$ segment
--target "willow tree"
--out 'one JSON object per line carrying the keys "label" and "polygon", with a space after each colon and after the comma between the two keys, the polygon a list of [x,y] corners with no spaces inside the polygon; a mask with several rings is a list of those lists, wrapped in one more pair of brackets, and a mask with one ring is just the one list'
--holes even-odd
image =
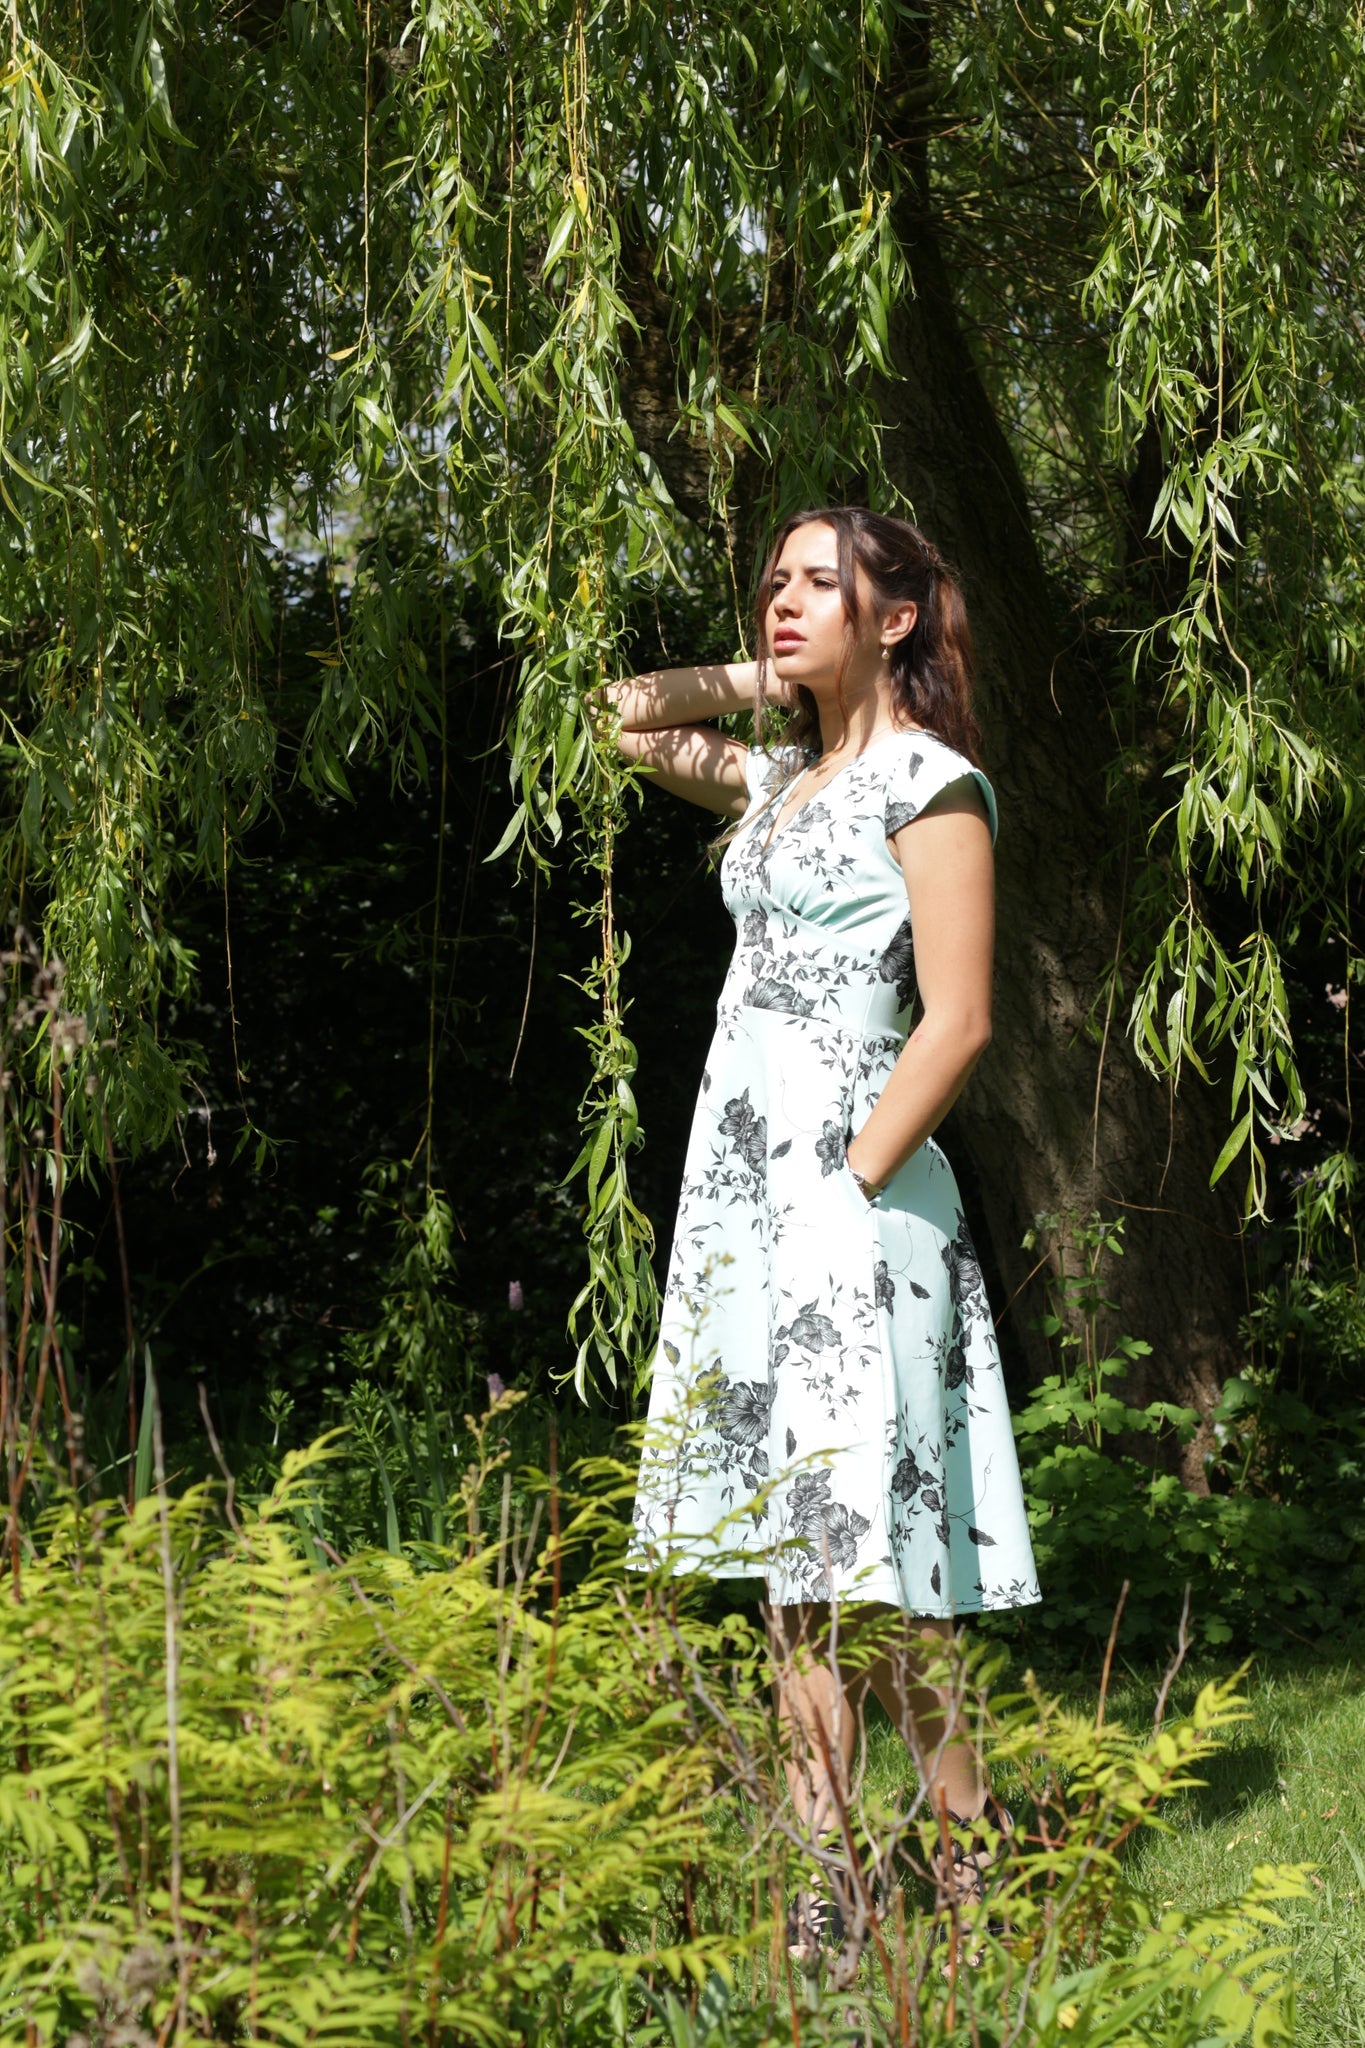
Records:
{"label": "willow tree", "polygon": [[[630,792],[591,690],[627,660],[626,620],[662,583],[709,578],[743,643],[752,566],[767,524],[791,505],[846,496],[911,506],[963,570],[978,627],[990,761],[1003,795],[1001,1031],[964,1116],[1006,1276],[1025,1281],[1021,1236],[1039,1213],[1124,1207],[1129,1252],[1111,1281],[1127,1328],[1153,1343],[1153,1385],[1207,1408],[1234,1353],[1242,1289],[1236,1218],[1265,1201],[1267,1137],[1304,1114],[1279,958],[1285,933],[1312,928],[1344,940],[1351,987],[1352,814],[1360,788],[1358,464],[1361,24],[1343,9],[1031,0],[833,10],[782,0],[750,6],[364,0],[84,0],[80,8],[11,0],[4,114],[7,239],[0,333],[0,585],[9,902],[43,925],[90,1026],[71,1100],[88,1146],[154,1143],[182,1110],[185,1056],[163,1033],[165,1000],[193,973],[168,907],[186,871],[221,874],[281,775],[342,794],[358,753],[381,750],[398,778],[443,774],[446,661],[465,608],[493,609],[516,668],[504,858],[576,865],[596,906],[582,1160],[589,1269],[576,1311],[578,1384],[644,1356],[652,1311],[649,1224],[631,1202],[627,1166],[638,1133],[625,1016],[628,944],[613,920],[612,869]],[[306,730],[284,730],[275,710],[284,549],[320,555],[340,594]],[[1321,1184],[1350,1189],[1349,1137]]]}

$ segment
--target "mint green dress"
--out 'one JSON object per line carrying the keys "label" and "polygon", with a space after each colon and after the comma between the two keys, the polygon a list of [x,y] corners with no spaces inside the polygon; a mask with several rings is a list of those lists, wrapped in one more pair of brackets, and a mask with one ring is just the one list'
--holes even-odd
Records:
{"label": "mint green dress", "polygon": [[870,1206],[846,1167],[845,1146],[870,1113],[915,1020],[914,954],[904,877],[887,841],[950,784],[975,775],[995,826],[995,799],[985,776],[941,741],[918,731],[876,741],[774,831],[787,765],[756,748],[747,757],[748,809],[725,855],[721,880],[738,932],[689,1141],[635,1506],[634,1561],[658,1558],[717,1576],[765,1576],[772,1601],[877,1600],[933,1618],[1024,1605],[1040,1599],[991,1312],[953,1173],[939,1145],[928,1139]]}

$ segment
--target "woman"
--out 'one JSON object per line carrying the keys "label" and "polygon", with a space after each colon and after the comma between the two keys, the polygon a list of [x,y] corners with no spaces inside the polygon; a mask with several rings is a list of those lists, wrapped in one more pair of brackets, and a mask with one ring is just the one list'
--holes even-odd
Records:
{"label": "woman", "polygon": [[[668,790],[735,820],[721,874],[739,935],[692,1129],[666,1293],[636,1508],[637,1546],[725,1576],[765,1574],[782,1715],[792,1735],[792,1796],[818,1838],[847,1782],[862,1692],[869,1684],[932,1779],[930,1795],[968,1830],[957,1852],[959,1886],[971,1894],[1008,1818],[990,1802],[977,1756],[926,1673],[941,1663],[958,1615],[1036,1602],[1037,1585],[992,1320],[953,1174],[932,1136],[990,1039],[995,799],[974,758],[969,642],[962,595],[916,527],[856,508],[803,513],[782,526],[761,579],[757,662],[667,670],[613,686],[622,751]],[[831,1602],[895,1619],[893,1647],[850,1689],[826,1649]],[[777,751],[745,747],[704,720],[754,704],[759,735],[768,676],[792,716]],[[790,1943],[798,1955],[838,1937],[839,1900],[809,1894],[794,1906]]]}

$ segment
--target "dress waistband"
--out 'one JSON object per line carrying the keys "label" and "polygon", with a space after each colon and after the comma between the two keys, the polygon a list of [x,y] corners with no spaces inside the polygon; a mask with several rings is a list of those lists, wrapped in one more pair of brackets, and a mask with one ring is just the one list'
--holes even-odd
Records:
{"label": "dress waistband", "polygon": [[789,1029],[794,1023],[808,1026],[814,1032],[847,1038],[861,1044],[903,1045],[908,1035],[908,1021],[892,987],[884,986],[823,990],[773,978],[742,976],[727,981],[717,1004],[717,1018],[742,1015],[751,1024],[756,1014],[771,1017],[775,1024]]}

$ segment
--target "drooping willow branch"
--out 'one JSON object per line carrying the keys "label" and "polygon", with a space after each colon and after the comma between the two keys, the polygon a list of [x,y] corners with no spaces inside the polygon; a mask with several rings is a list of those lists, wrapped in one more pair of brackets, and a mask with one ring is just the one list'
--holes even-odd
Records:
{"label": "drooping willow branch", "polygon": [[[649,1350],[649,1227],[629,1195],[633,1069],[611,885],[625,786],[593,693],[631,661],[626,620],[710,558],[737,614],[764,518],[830,495],[887,500],[879,443],[905,277],[893,203],[912,163],[1040,511],[1040,540],[1066,604],[1133,652],[1134,724],[1120,767],[1153,852],[1132,890],[1144,951],[1131,964],[1134,1030],[1152,1064],[1172,1073],[1226,1045],[1233,1077],[1232,1157],[1249,1158],[1251,1203],[1264,1192],[1263,1130],[1300,1106],[1280,935],[1314,923],[1341,932],[1365,769],[1358,672],[1362,588],[1357,447],[1365,390],[1351,295],[1362,241],[1360,25],[1320,0],[1275,31],[1231,5],[1169,11],[1108,0],[1102,33],[1074,6],[815,9],[805,0],[720,8],[386,0],[224,10],[216,1],[15,0],[0,117],[0,734],[5,885],[39,917],[88,1032],[66,1098],[75,1157],[156,1142],[181,1112],[185,1065],[165,1036],[165,1008],[194,978],[170,908],[186,875],[221,871],[284,773],[345,797],[358,758],[381,753],[398,779],[420,777],[443,717],[430,554],[441,536],[440,603],[493,615],[520,669],[508,733],[512,800],[501,852],[545,864],[575,852],[595,894],[582,1165],[590,1263],[572,1372],[581,1388]],[[301,699],[279,689],[289,549],[324,563],[334,620]],[[1209,910],[1209,891],[1238,906],[1235,939]]]}

